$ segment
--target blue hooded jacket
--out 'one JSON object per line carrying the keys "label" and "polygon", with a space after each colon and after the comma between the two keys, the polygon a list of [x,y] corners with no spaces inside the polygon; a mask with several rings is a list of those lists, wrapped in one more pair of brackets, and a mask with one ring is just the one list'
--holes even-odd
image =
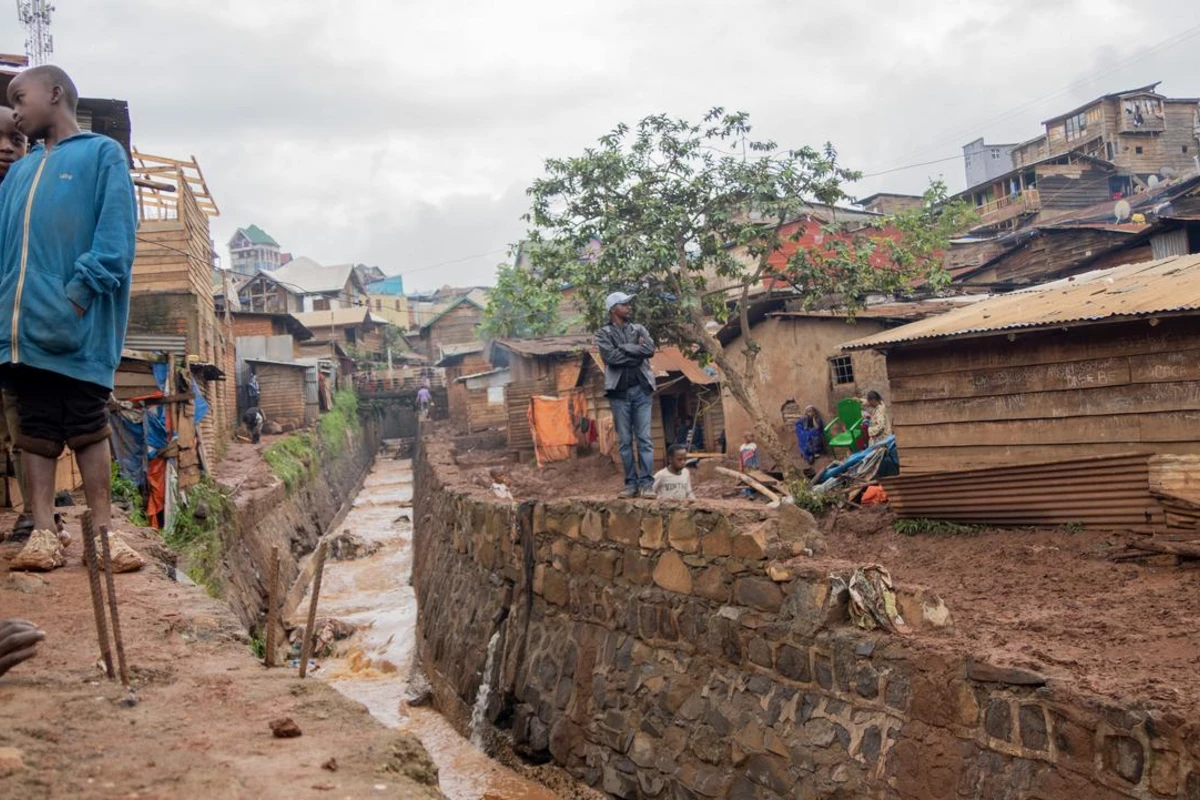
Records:
{"label": "blue hooded jacket", "polygon": [[[122,351],[128,318],[132,266],[135,254],[136,204],[125,151],[115,140],[98,134],[82,133],[60,141],[49,152],[40,144],[12,167],[0,187],[0,363],[24,364],[111,389]],[[80,319],[72,303],[86,311]]]}

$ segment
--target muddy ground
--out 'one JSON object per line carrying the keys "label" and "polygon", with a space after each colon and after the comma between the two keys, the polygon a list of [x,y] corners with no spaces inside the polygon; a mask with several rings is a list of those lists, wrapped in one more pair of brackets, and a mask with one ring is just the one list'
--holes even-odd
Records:
{"label": "muddy ground", "polygon": [[[0,678],[0,748],[16,748],[24,767],[0,767],[0,798],[178,798],[439,797],[431,764],[411,738],[388,730],[320,680],[299,680],[292,669],[265,670],[253,659],[247,638],[226,607],[197,588],[176,584],[155,561],[139,572],[116,576],[124,638],[140,701],[136,708],[122,708],[123,690],[103,677],[81,549],[79,527],[72,517],[68,566],[46,574],[10,573],[6,564],[20,545],[0,544],[0,617],[21,617],[36,621],[47,633],[38,657]],[[274,739],[267,723],[281,717],[292,717],[304,734],[298,738]],[[147,554],[155,549],[151,536],[130,535],[129,542]],[[9,531],[13,517],[0,514],[0,530]],[[322,767],[336,759],[336,772]]]}
{"label": "muddy ground", "polygon": [[993,663],[1031,668],[1069,685],[1131,707],[1145,703],[1190,719],[1200,719],[1200,681],[1196,680],[1200,654],[1200,640],[1194,623],[1200,618],[1200,569],[1174,564],[1173,556],[1140,563],[1114,563],[1107,554],[1137,536],[1118,532],[1075,532],[1062,529],[978,529],[955,533],[933,532],[911,536],[897,533],[886,509],[829,515],[824,519],[829,556],[857,562],[884,564],[898,581],[927,585],[941,595],[953,613],[955,645]]}

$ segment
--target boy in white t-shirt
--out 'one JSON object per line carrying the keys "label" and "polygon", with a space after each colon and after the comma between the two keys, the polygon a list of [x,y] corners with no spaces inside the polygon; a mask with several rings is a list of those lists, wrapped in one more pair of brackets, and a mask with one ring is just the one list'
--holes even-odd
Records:
{"label": "boy in white t-shirt", "polygon": [[694,500],[695,496],[692,488],[689,471],[686,467],[687,450],[686,446],[677,444],[669,447],[667,451],[667,466],[654,475],[653,489],[658,499],[685,500]]}

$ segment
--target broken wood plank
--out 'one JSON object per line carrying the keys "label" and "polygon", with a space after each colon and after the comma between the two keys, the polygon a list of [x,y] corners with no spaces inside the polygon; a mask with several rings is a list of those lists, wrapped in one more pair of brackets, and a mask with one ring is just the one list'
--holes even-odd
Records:
{"label": "broken wood plank", "polygon": [[746,474],[727,468],[718,466],[715,471],[726,476],[737,478],[773,501],[780,501],[780,496],[753,478]]}
{"label": "broken wood plank", "polygon": [[1173,543],[1147,540],[1128,543],[1128,548],[1152,553],[1173,555],[1185,558],[1200,559],[1200,543]]}

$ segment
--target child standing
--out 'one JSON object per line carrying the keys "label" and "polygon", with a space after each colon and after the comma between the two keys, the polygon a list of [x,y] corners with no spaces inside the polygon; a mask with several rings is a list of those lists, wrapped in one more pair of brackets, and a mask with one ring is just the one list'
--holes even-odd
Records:
{"label": "child standing", "polygon": [[690,474],[686,467],[688,448],[680,444],[674,444],[667,449],[667,466],[654,475],[653,491],[659,499],[686,500],[694,500],[695,496],[691,485]]}
{"label": "child standing", "polygon": [[[7,94],[19,130],[31,140],[41,140],[28,157],[13,165],[0,189],[0,364],[18,399],[20,430],[16,441],[22,447],[35,529],[26,548],[58,547],[52,565],[64,563],[53,520],[56,460],[66,445],[74,451],[96,529],[110,527],[110,458],[107,404],[124,342],[135,244],[136,212],[126,153],[116,141],[101,135],[81,132],[75,117],[78,93],[70,77],[60,68],[47,65],[27,69],[10,83]],[[115,534],[110,540],[114,550],[132,552]]]}
{"label": "child standing", "polygon": [[[744,432],[743,443],[739,449],[739,461],[740,471],[744,473],[750,470],[759,468],[759,463],[758,449],[753,430]],[[756,494],[754,490],[747,487],[742,489],[742,494],[748,498],[753,498]]]}
{"label": "child standing", "polygon": [[755,435],[753,431],[746,431],[743,438],[743,444],[739,447],[740,459],[739,463],[741,471],[745,472],[750,469],[758,469],[759,465],[758,448],[755,439]]}

